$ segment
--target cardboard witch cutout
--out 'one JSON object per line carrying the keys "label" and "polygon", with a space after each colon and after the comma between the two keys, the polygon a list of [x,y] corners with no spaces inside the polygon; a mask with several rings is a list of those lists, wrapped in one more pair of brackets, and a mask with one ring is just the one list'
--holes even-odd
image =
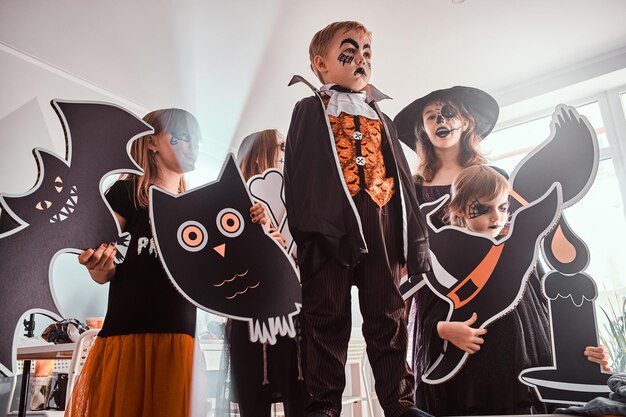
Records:
{"label": "cardboard witch cutout", "polygon": [[101,188],[103,178],[112,174],[124,172],[141,173],[130,157],[128,150],[133,140],[152,131],[150,126],[126,110],[111,104],[90,102],[74,102],[55,100],[51,103],[62,123],[66,141],[66,154],[64,159],[39,147],[33,151],[38,165],[38,178],[34,188],[21,195],[0,194],[3,216],[8,215],[16,226],[0,235],[1,282],[0,303],[0,364],[6,368],[4,373],[10,373],[15,363],[15,356],[12,344],[18,330],[18,320],[24,314],[30,312],[44,312],[57,318],[62,316],[50,284],[52,267],[55,258],[63,252],[80,253],[87,248],[96,247],[104,242],[116,242],[118,249],[118,261],[122,260],[130,237],[127,233],[122,233],[115,217],[105,201]]}
{"label": "cardboard witch cutout", "polygon": [[249,190],[252,197],[266,206],[274,224],[278,225],[277,229],[284,239],[287,253],[292,254],[295,248],[295,243],[289,229],[288,220],[286,213],[286,206],[284,194],[284,179],[282,174],[279,170],[271,168],[265,171],[261,174],[250,177],[247,184]]}
{"label": "cardboard witch cutout", "polygon": [[258,224],[252,223],[249,214],[252,202],[244,181],[232,155],[228,155],[217,181],[176,196],[168,193],[154,186],[150,188],[150,217],[159,256],[170,279],[183,296],[198,307],[213,313],[250,322],[250,341],[275,344],[277,335],[295,337],[293,318],[301,308],[301,290],[297,273],[284,249]]}
{"label": "cardboard witch cutout", "polygon": [[[447,195],[434,202],[422,206],[430,228],[429,242],[433,272],[425,275],[428,287],[451,306],[446,321],[467,321],[475,311],[478,319],[472,327],[484,328],[514,308],[522,297],[526,282],[536,263],[540,241],[551,229],[559,218],[561,204],[561,194],[560,185],[556,183],[540,198],[517,212],[512,219],[508,234],[500,241],[454,226],[446,226],[435,230],[429,215],[436,213],[447,200]],[[440,356],[422,376],[422,381],[433,384],[441,383],[453,377],[468,359],[469,354],[445,340]]]}
{"label": "cardboard witch cutout", "polygon": [[[583,241],[573,232],[560,211],[581,199],[593,183],[599,163],[597,138],[589,122],[571,107],[559,105],[553,115],[550,136],[515,168],[511,181],[513,202],[509,211],[514,213],[508,235],[498,242],[449,225],[435,231],[431,221],[430,247],[432,252],[433,273],[427,276],[427,286],[450,304],[449,320],[464,321],[476,310],[480,321],[474,327],[484,327],[515,307],[524,289],[524,283],[537,258],[537,250],[542,236],[541,248],[545,259],[551,269],[542,279],[543,293],[549,300],[553,366],[528,369],[520,374],[520,381],[535,388],[543,402],[583,403],[595,397],[608,394],[609,390],[606,384],[609,374],[602,372],[599,365],[589,362],[583,354],[585,346],[598,346],[594,303],[596,288],[592,278],[583,272],[589,261],[589,252]],[[447,381],[460,369],[467,356],[463,351],[446,342],[442,353],[435,364],[425,372],[423,380],[431,384]],[[449,197],[445,197],[422,207],[425,213],[434,214]],[[506,266],[507,271],[502,280],[512,287],[491,291],[498,283],[498,272]],[[558,197],[556,205],[547,202],[554,200],[555,191]]]}
{"label": "cardboard witch cutout", "polygon": [[[520,374],[520,381],[535,388],[541,399],[546,402],[582,404],[598,396],[607,396],[610,391],[606,383],[610,374],[602,372],[599,365],[589,362],[582,354],[586,346],[598,346],[594,301],[598,293],[593,279],[584,272],[589,262],[590,253],[586,245],[571,229],[563,215],[557,226],[544,240],[542,250],[545,259],[551,269],[542,279],[543,293],[549,300],[553,366],[527,369]],[[532,200],[552,181],[558,181],[563,187],[563,208],[569,207],[581,199],[587,192],[595,179],[599,162],[599,152],[596,134],[588,120],[571,107],[559,105],[553,114],[550,137],[524,159],[513,172],[511,180],[517,205],[521,206]]]}

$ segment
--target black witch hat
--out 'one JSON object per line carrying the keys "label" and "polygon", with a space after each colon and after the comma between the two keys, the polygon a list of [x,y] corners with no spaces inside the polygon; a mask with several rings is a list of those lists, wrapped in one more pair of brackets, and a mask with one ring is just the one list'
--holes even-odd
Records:
{"label": "black witch hat", "polygon": [[412,149],[415,149],[417,140],[416,128],[417,124],[421,119],[424,107],[428,104],[436,100],[448,100],[462,103],[465,107],[474,117],[476,133],[482,138],[486,137],[492,130],[496,123],[499,113],[499,106],[495,99],[490,95],[482,90],[476,88],[463,86],[455,86],[450,88],[433,91],[425,96],[417,99],[408,105],[398,113],[394,119],[394,123],[397,127],[399,139]]}

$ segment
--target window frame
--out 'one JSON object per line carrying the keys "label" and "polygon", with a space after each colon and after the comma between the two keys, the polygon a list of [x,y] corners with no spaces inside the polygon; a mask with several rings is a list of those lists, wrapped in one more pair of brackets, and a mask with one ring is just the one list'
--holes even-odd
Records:
{"label": "window frame", "polygon": [[[600,160],[612,159],[620,191],[624,209],[624,215],[626,219],[626,109],[622,106],[621,94],[626,94],[626,84],[618,87],[583,96],[565,103],[576,108],[597,102],[603,122],[609,147],[600,149]],[[518,115],[503,122],[497,122],[493,132],[498,132],[546,117],[550,117],[558,103],[550,106],[543,104],[539,110],[528,112],[522,112]],[[497,164],[497,160],[488,158],[490,163]],[[520,103],[513,103],[509,106],[513,107]]]}

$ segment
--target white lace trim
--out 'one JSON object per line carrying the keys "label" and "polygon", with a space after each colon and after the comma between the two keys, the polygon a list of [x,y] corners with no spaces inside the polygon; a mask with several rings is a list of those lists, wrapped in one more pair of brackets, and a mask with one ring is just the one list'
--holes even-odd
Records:
{"label": "white lace trim", "polygon": [[355,93],[340,92],[329,88],[336,84],[328,84],[321,87],[320,91],[324,92],[330,96],[330,100],[327,107],[327,113],[332,116],[337,117],[343,112],[347,114],[358,116],[363,116],[369,119],[379,120],[378,113],[365,102],[366,96],[366,92],[353,92]]}

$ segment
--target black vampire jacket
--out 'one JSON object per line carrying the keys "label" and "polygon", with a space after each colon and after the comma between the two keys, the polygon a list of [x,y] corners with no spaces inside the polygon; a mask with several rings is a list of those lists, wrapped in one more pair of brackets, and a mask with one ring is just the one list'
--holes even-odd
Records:
{"label": "black vampire jacket", "polygon": [[[319,91],[300,76],[294,76],[289,85],[302,81],[311,88],[316,95],[300,100],[295,106],[287,135],[285,155],[285,196],[290,230],[298,247],[298,259],[304,279],[311,276],[330,258],[349,268],[354,267],[358,262],[360,255],[368,252],[362,229],[361,220],[345,182],[336,151],[334,136]],[[407,264],[409,277],[430,270],[430,262],[426,227],[419,210],[412,178],[392,121],[380,111],[377,101],[388,97],[369,85],[366,102],[379,114],[384,134],[390,145],[383,151],[388,175],[395,177],[396,191],[400,199],[402,218],[397,219],[401,224],[403,232],[403,258]]]}

